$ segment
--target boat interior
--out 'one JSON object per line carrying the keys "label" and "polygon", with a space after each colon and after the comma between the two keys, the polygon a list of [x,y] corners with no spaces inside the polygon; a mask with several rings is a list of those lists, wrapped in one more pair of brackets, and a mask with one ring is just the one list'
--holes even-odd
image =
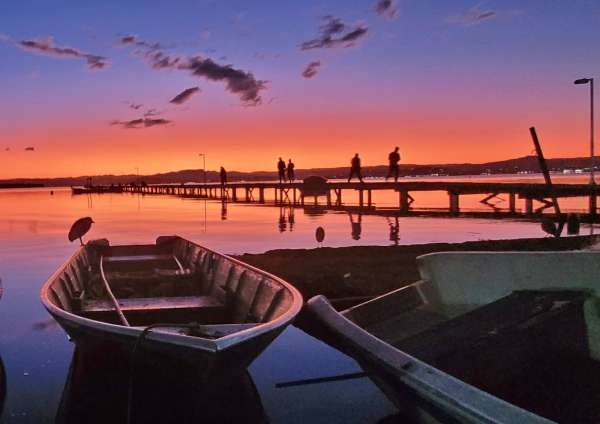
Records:
{"label": "boat interior", "polygon": [[[293,301],[293,295],[282,283],[250,267],[177,237],[159,237],[155,245],[110,246],[106,240],[88,243],[67,265],[49,287],[48,294],[50,301],[60,308],[83,317],[110,323],[123,324],[123,318],[130,326],[145,326],[158,323],[168,324],[196,323],[206,326],[201,336],[216,338],[273,320],[288,310]],[[116,310],[113,297],[118,303],[124,317],[120,317]]]}
{"label": "boat interior", "polygon": [[[368,332],[398,349],[444,372],[506,401],[554,421],[583,423],[600,421],[600,301],[593,288],[593,282],[600,274],[582,264],[569,272],[535,275],[535,265],[544,266],[552,273],[552,265],[543,265],[559,258],[546,257],[529,267],[525,266],[516,271],[509,256],[505,265],[513,268],[505,273],[498,269],[485,268],[485,256],[455,257],[457,261],[475,262],[473,272],[463,263],[460,273],[452,274],[452,267],[439,258],[430,258],[421,261],[421,275],[427,279],[342,312],[345,316]],[[599,254],[582,261],[599,260]]]}

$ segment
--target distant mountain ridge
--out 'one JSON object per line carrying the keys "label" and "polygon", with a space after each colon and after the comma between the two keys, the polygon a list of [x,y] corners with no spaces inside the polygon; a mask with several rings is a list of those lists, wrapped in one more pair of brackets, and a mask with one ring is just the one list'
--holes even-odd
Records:
{"label": "distant mountain ridge", "polygon": [[[540,172],[537,156],[526,156],[520,158],[477,164],[466,163],[458,164],[431,164],[427,165],[407,164],[400,164],[401,175],[424,176],[433,174],[458,176],[463,175],[496,174],[511,174],[521,172]],[[191,169],[148,175],[140,175],[139,179],[149,184],[196,182],[202,182],[204,178],[203,169]],[[90,176],[79,176],[77,177],[42,178],[23,178],[0,180],[0,185],[17,184],[42,184],[46,186],[71,186],[84,185]],[[562,171],[566,169],[589,169],[590,157],[577,157],[575,158],[561,158],[547,159],[548,168],[553,171]],[[327,178],[347,178],[350,167],[327,168],[295,169],[295,175],[297,179],[302,179],[310,175],[318,175]],[[272,180],[277,178],[277,171],[258,171],[248,172],[228,171],[228,181],[247,181]],[[93,184],[98,185],[121,184],[128,184],[138,180],[138,176],[133,174],[124,175],[101,175],[91,176]],[[387,173],[387,165],[363,166],[363,175],[373,177],[385,177]],[[209,183],[219,181],[219,173],[215,171],[206,171],[206,179]],[[600,164],[597,156],[596,163]]]}

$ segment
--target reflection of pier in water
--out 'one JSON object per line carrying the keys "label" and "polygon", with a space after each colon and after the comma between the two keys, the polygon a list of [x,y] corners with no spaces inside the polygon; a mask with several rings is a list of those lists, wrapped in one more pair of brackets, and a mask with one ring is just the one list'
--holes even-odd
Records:
{"label": "reflection of pier in water", "polygon": [[[582,215],[583,220],[597,219],[597,197],[600,193],[600,187],[583,184],[555,184],[551,187],[536,183],[457,182],[442,181],[438,182],[417,181],[409,182],[337,182],[324,180],[317,187],[309,186],[303,182],[282,183],[274,182],[234,182],[223,185],[216,183],[176,185],[168,184],[124,187],[124,191],[143,194],[164,195],[175,195],[185,197],[221,200],[237,203],[247,203],[271,205],[291,205],[295,207],[320,206],[328,210],[351,212],[359,208],[362,214],[373,214],[385,216],[430,215],[489,217],[533,217],[542,213],[553,206],[552,198],[586,197],[589,202],[588,213]],[[417,209],[412,206],[414,199],[410,193],[442,191],[448,194],[448,207],[439,208]],[[398,207],[379,208],[373,201],[374,191],[392,191],[398,193]],[[464,195],[482,195],[480,203],[488,208],[488,211],[461,211],[459,198]],[[358,192],[358,205],[343,204],[343,196],[346,191]],[[493,200],[504,194],[508,200],[506,208],[499,208]],[[522,212],[516,208],[517,199],[524,199],[525,206]],[[267,192],[273,192],[273,200],[267,200]]]}
{"label": "reflection of pier in water", "polygon": [[133,377],[130,381],[130,354],[108,345],[79,345],[75,349],[56,419],[56,423],[126,423],[129,410],[131,423],[202,422],[237,422],[260,423],[267,422],[259,394],[247,371],[227,379],[201,380],[190,365],[167,360],[163,357],[155,357],[145,354],[138,357],[133,369]]}

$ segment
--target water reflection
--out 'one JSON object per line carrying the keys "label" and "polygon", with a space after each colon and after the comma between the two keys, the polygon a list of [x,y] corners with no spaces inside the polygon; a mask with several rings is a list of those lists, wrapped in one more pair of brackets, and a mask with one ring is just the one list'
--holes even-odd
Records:
{"label": "water reflection", "polygon": [[134,375],[130,382],[130,366],[127,353],[107,345],[93,345],[79,344],[75,349],[56,418],[57,423],[109,423],[225,422],[263,423],[267,421],[260,397],[252,379],[247,372],[226,380],[201,381],[198,372],[187,364],[171,361],[163,357],[151,357],[147,354],[136,361]]}
{"label": "water reflection", "polygon": [[387,221],[389,226],[389,240],[393,242],[396,247],[399,243],[400,238],[399,233],[399,220],[398,216],[394,216],[393,218],[387,217],[386,218]]}
{"label": "water reflection", "polygon": [[278,227],[279,232],[281,233],[285,232],[288,228],[289,223],[289,230],[291,233],[294,229],[295,219],[294,213],[295,209],[291,204],[286,206],[280,206],[279,210]]}
{"label": "water reflection", "polygon": [[4,404],[6,396],[6,374],[4,366],[1,355],[0,358],[0,416],[1,418],[4,407]]}
{"label": "water reflection", "polygon": [[351,235],[352,239],[356,240],[360,240],[362,231],[362,214],[359,212],[357,215],[357,219],[355,220],[352,213],[348,211],[349,220],[350,218],[351,230]]}

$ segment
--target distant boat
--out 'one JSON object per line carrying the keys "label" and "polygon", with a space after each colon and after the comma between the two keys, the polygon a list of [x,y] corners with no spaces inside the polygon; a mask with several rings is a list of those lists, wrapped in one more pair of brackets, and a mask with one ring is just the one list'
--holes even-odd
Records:
{"label": "distant boat", "polygon": [[102,193],[123,193],[123,188],[119,185],[113,185],[109,186],[72,186],[71,188],[72,194],[77,195],[81,194]]}
{"label": "distant boat", "polygon": [[600,312],[597,294],[600,272],[600,252],[494,252],[434,253],[417,258],[422,280],[410,285],[340,312],[336,311],[324,297],[316,296],[307,303],[298,323],[304,330],[355,358],[371,378],[412,422],[509,423],[598,422],[600,415],[600,332]]}
{"label": "distant boat", "polygon": [[302,298],[299,292],[287,282],[265,272],[176,236],[157,238],[156,244],[110,246],[107,240],[90,242],[79,249],[41,288],[41,300],[49,312],[75,341],[112,341],[125,347],[129,356],[134,346],[155,351],[185,360],[206,363],[206,373],[223,374],[247,367],[296,316],[302,305]]}

